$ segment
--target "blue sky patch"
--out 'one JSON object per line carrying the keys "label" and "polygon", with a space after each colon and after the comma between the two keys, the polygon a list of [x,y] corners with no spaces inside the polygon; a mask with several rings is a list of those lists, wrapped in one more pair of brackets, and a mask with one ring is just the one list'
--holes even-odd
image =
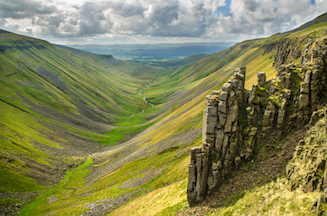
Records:
{"label": "blue sky patch", "polygon": [[222,7],[217,10],[216,10],[214,14],[218,16],[219,16],[220,12],[221,13],[225,16],[229,14],[230,12],[230,8],[231,0],[226,0],[226,5]]}

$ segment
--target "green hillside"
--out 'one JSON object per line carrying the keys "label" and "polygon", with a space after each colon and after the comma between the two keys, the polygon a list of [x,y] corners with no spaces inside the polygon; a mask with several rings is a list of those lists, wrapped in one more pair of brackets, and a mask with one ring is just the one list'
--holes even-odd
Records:
{"label": "green hillside", "polygon": [[138,114],[132,119],[131,114],[138,113],[150,107],[142,101],[142,96],[137,92],[154,79],[155,74],[160,71],[156,68],[139,64],[117,60],[110,56],[100,56],[84,52],[58,48],[47,42],[17,35],[1,30],[0,35],[0,83],[1,147],[1,181],[2,192],[14,192],[37,191],[44,189],[43,184],[52,184],[59,181],[65,170],[81,163],[85,156],[97,151],[103,146],[114,145],[132,136],[148,126],[155,115],[149,112]]}
{"label": "green hillside", "polygon": [[[276,58],[278,46],[287,42],[300,53],[308,39],[323,38],[327,28],[327,23],[319,23],[308,28],[282,37],[278,34],[268,38],[246,41],[220,52],[202,58],[196,62],[176,68],[164,70],[140,64],[118,60],[110,56],[101,56],[53,46],[47,42],[2,31],[0,35],[0,89],[1,171],[0,184],[3,195],[0,199],[2,206],[9,207],[22,215],[80,215],[130,214],[143,215],[174,215],[179,211],[193,215],[187,204],[186,190],[191,147],[202,145],[201,127],[206,95],[220,88],[237,67],[247,66],[246,88],[250,89],[257,81],[256,72],[265,71],[268,79],[275,77],[277,70],[273,63],[279,61],[299,63],[299,57],[291,54],[282,59]],[[218,206],[210,207],[214,214],[238,211],[229,208],[239,208],[234,199],[243,202],[256,202],[256,194],[261,193],[260,187],[265,187],[267,192],[282,193],[287,180],[280,178],[278,182],[264,186],[273,179],[263,180],[245,196],[243,191]],[[155,106],[151,109],[143,102],[140,90],[146,95],[146,100]],[[312,201],[312,193],[304,205]],[[16,203],[25,204],[19,209]],[[296,195],[290,193],[289,200]]]}

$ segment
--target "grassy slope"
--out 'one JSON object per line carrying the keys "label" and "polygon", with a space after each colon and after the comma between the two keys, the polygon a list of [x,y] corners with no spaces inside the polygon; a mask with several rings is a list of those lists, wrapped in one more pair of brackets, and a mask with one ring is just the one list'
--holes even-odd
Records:
{"label": "grassy slope", "polygon": [[[145,90],[145,93],[151,102],[158,104],[165,103],[158,106],[158,109],[169,110],[165,112],[165,117],[151,128],[142,133],[137,139],[137,147],[146,155],[150,152],[149,156],[143,159],[133,160],[111,174],[106,176],[97,170],[106,170],[106,167],[111,166],[120,158],[127,157],[123,147],[117,149],[115,156],[106,155],[103,159],[99,160],[95,156],[95,161],[100,161],[94,165],[94,174],[98,179],[92,184],[78,185],[78,190],[57,201],[55,206],[48,206],[44,198],[43,204],[38,203],[40,210],[37,212],[41,215],[52,210],[56,209],[58,215],[62,212],[84,212],[90,209],[84,207],[91,203],[101,203],[101,201],[110,198],[117,198],[122,195],[128,193],[134,193],[139,194],[161,188],[174,182],[187,179],[187,166],[189,159],[188,153],[191,146],[197,145],[201,145],[201,136],[196,135],[193,142],[189,141],[185,143],[182,139],[176,139],[174,144],[169,141],[175,137],[193,134],[200,134],[202,112],[204,107],[204,97],[214,89],[219,89],[222,84],[230,75],[234,68],[245,65],[256,57],[253,53],[258,53],[256,46],[261,41],[250,41],[242,43],[220,53],[211,55],[202,59],[198,62],[185,66],[178,74],[176,70],[168,71],[157,76],[151,88]],[[145,183],[131,188],[122,188],[121,185],[125,182],[131,181],[137,177],[142,178],[143,174],[160,168],[163,169],[162,173],[152,179],[146,179]],[[180,146],[159,156],[157,154],[162,148],[162,144],[167,146],[172,145]],[[65,191],[59,191],[57,198],[61,198]],[[72,207],[74,202],[76,205],[77,198],[80,205]],[[86,196],[85,199],[78,199],[77,196]],[[154,98],[162,98],[162,101],[155,101]],[[62,203],[71,203],[63,207]],[[34,204],[32,203],[25,208],[30,208],[29,206]],[[140,162],[143,166],[139,167]],[[183,200],[185,203],[185,194]],[[168,95],[170,98],[166,99]]]}
{"label": "grassy slope", "polygon": [[[249,192],[244,198],[234,205],[218,210],[215,214],[220,215],[229,212],[236,214],[241,212],[246,213],[256,212],[256,210],[263,213],[266,212],[275,213],[286,212],[305,212],[310,206],[317,193],[310,193],[306,194],[302,192],[298,191],[291,192],[285,191],[287,187],[287,181],[283,178],[275,182],[263,186],[264,190],[260,187],[256,188]],[[180,209],[186,207],[186,184],[184,184],[187,177],[185,174],[185,179],[181,181],[155,191],[151,192],[151,202],[147,194],[139,197],[117,209],[112,214],[114,215],[124,211],[133,212],[140,215],[144,214],[155,215],[156,213],[164,215],[174,214]],[[210,83],[208,80],[216,81],[220,78],[224,80],[218,72],[227,71],[235,66],[247,65],[246,87],[249,88],[256,82],[256,73],[259,71],[266,71],[268,78],[273,78],[276,72],[272,65],[273,61],[273,57],[276,51],[263,55],[264,51],[258,47],[259,44],[264,45],[268,43],[272,43],[280,40],[277,35],[270,38],[254,41],[244,42],[233,47],[231,50],[238,50],[239,46],[252,45],[251,49],[242,50],[242,56],[236,58],[226,64],[223,68],[203,79],[191,88],[196,88],[205,82]],[[218,89],[222,85],[218,83],[208,91],[191,100],[166,117],[167,120],[178,113],[186,114],[179,116],[157,129],[157,133],[152,133],[152,139],[147,142],[152,145],[158,141],[181,131],[184,127],[189,128],[191,124],[189,117],[201,115],[204,107],[204,101],[205,95],[214,89]],[[296,38],[311,38],[324,32],[327,27],[327,23],[321,23],[299,32],[286,36],[291,39]],[[275,196],[260,205],[252,211],[250,206],[244,208],[244,211],[238,211],[246,202],[255,203],[259,202],[262,197],[270,193],[275,193]],[[278,202],[282,194],[287,194],[282,201]],[[185,192],[181,194],[176,192],[176,188]],[[183,168],[187,170],[188,163],[185,163]],[[273,210],[271,207],[276,205],[279,207]],[[167,200],[170,200],[170,205],[166,204]],[[187,97],[185,92],[181,97]],[[208,58],[219,54],[210,55]],[[287,207],[288,203],[292,206]]]}
{"label": "grassy slope", "polygon": [[[215,89],[219,89],[236,67],[247,65],[246,87],[250,88],[256,80],[256,71],[266,71],[269,79],[275,75],[275,70],[272,66],[274,52],[264,54],[264,45],[280,40],[277,35],[270,38],[243,42],[221,52],[206,57],[195,63],[161,73],[157,77],[151,88],[144,90],[149,101],[158,104],[157,109],[164,113],[161,120],[135,138],[130,142],[134,147],[133,151],[128,150],[132,145],[123,145],[103,153],[104,157],[97,153],[93,155],[94,162],[91,173],[87,177],[84,183],[84,175],[71,177],[71,182],[79,182],[72,186],[75,190],[59,188],[53,194],[59,199],[51,205],[47,204],[45,197],[51,194],[41,197],[43,201],[37,202],[38,210],[34,209],[36,215],[42,215],[49,212],[55,211],[54,216],[64,213],[78,214],[90,210],[92,204],[100,204],[111,198],[114,199],[128,193],[133,194],[136,198],[115,210],[112,214],[118,214],[123,211],[133,212],[141,214],[145,212],[152,215],[160,212],[164,215],[175,212],[186,205],[186,189],[187,167],[189,160],[189,147],[201,144],[201,118],[205,103],[205,96]],[[100,172],[99,170],[108,170],[110,166],[116,166],[114,162],[125,159],[126,164],[113,172]],[[23,208],[22,212],[26,214],[37,203],[33,202]],[[141,154],[135,158],[126,157],[135,150]],[[319,29],[311,29],[309,33],[325,30],[325,25]],[[185,137],[193,137],[185,142]],[[151,206],[147,205],[151,196]],[[94,177],[88,177],[93,173]],[[150,178],[146,177],[148,172]]]}
{"label": "grassy slope", "polygon": [[150,120],[147,114],[139,115],[131,120],[130,115],[150,107],[142,102],[142,96],[136,93],[137,89],[142,89],[146,83],[153,80],[153,73],[159,72],[156,68],[134,63],[116,60],[110,56],[101,56],[85,53],[80,53],[65,49],[60,49],[44,41],[16,35],[5,31],[0,31],[0,86],[0,145],[1,149],[0,162],[1,175],[0,176],[1,192],[13,192],[38,191],[45,188],[36,183],[31,177],[36,177],[41,182],[55,177],[54,172],[67,164],[73,165],[80,163],[80,159],[86,155],[97,150],[102,145],[112,145],[142,130],[145,126],[137,126]]}

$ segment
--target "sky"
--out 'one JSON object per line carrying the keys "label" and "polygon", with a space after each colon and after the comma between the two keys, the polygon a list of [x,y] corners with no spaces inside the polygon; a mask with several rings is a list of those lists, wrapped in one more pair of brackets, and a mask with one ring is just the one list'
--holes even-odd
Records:
{"label": "sky", "polygon": [[206,42],[237,42],[245,40],[270,36],[276,33],[291,30],[313,19],[327,11],[327,0],[91,0],[0,0],[0,28],[5,30],[24,35],[44,39],[53,43],[68,45],[79,44],[130,44]]}

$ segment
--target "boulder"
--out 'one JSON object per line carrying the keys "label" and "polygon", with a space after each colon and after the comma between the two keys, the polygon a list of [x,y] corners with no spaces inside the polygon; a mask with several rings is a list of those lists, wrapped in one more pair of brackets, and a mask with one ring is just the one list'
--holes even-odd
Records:
{"label": "boulder", "polygon": [[228,96],[228,92],[226,91],[222,91],[219,97],[220,100],[225,101],[227,100]]}
{"label": "boulder", "polygon": [[266,80],[266,76],[265,72],[259,72],[257,73],[258,79],[258,85],[261,86],[265,84]]}
{"label": "boulder", "polygon": [[229,83],[224,83],[222,87],[222,91],[227,92],[229,92],[231,89],[231,84]]}

